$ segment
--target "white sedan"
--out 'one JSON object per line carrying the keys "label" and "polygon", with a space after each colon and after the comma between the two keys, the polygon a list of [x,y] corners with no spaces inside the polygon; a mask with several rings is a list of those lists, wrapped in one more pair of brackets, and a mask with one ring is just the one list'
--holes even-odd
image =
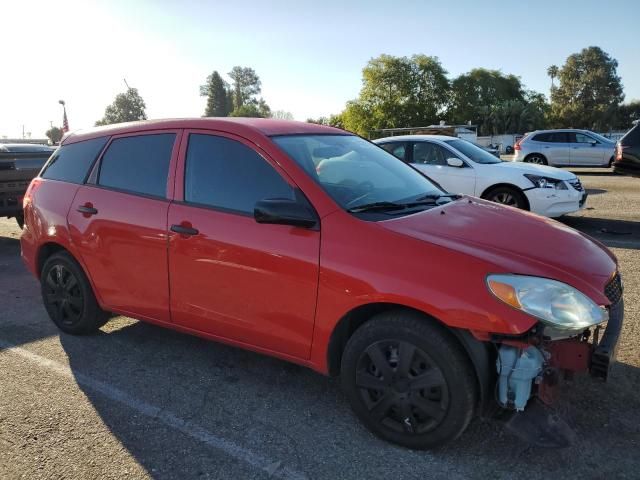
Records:
{"label": "white sedan", "polygon": [[436,135],[411,135],[390,137],[374,140],[378,145],[402,160],[410,164],[438,183],[448,192],[472,195],[496,202],[527,210],[549,217],[558,217],[584,208],[587,195],[579,179],[571,172],[548,166],[517,162],[504,162],[484,150],[469,142],[455,137]]}

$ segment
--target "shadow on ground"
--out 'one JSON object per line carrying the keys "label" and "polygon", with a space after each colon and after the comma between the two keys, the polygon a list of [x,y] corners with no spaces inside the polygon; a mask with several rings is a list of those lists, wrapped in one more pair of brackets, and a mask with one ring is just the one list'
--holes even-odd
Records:
{"label": "shadow on ground", "polygon": [[640,249],[640,221],[631,221],[582,216],[563,216],[558,220],[571,227],[581,231],[597,239],[609,247],[619,247],[633,249]]}

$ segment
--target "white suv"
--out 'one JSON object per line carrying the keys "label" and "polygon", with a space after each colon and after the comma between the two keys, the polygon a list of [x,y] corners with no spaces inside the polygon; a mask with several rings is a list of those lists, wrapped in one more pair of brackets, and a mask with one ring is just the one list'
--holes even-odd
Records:
{"label": "white suv", "polygon": [[373,141],[395,156],[410,164],[451,193],[467,194],[530,211],[549,217],[557,217],[579,210],[584,207],[587,195],[576,175],[568,171],[547,166],[502,161],[484,150],[467,141],[455,137],[436,135],[411,135],[385,138]]}
{"label": "white suv", "polygon": [[519,161],[554,166],[577,166],[608,167],[612,165],[614,158],[615,142],[593,132],[585,130],[569,129],[561,130],[540,130],[529,133],[514,145],[515,155],[515,161]]}

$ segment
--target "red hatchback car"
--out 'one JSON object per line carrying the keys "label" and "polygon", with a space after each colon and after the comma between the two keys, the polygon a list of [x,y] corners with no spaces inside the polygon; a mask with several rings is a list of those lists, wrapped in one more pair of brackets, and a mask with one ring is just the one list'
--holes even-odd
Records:
{"label": "red hatchback car", "polygon": [[264,119],[178,119],[116,125],[67,136],[31,185],[24,199],[25,227],[21,240],[23,258],[31,271],[40,279],[44,304],[54,323],[66,333],[83,334],[101,328],[112,312],[285,359],[331,375],[338,375],[355,413],[371,431],[383,438],[415,449],[436,446],[459,436],[473,417],[498,404],[504,409],[523,411],[534,396],[548,403],[562,371],[588,371],[605,379],[614,356],[623,318],[622,287],[615,257],[603,245],[555,221],[479,199],[447,194],[422,174],[370,142],[341,130],[310,124]]}

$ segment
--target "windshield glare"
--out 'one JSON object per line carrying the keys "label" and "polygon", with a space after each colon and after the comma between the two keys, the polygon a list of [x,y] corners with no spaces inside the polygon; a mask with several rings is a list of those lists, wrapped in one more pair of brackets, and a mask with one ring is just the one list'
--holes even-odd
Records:
{"label": "windshield glare", "polygon": [[426,178],[409,166],[381,148],[359,137],[351,135],[290,135],[272,137],[272,140],[294,160],[343,208],[350,209],[376,202],[404,203],[429,195],[439,196],[444,193]]}
{"label": "windshield glare", "polygon": [[484,164],[490,164],[501,163],[500,159],[483,149],[466,140],[456,139],[443,141],[447,144],[463,154],[471,160],[477,163]]}

